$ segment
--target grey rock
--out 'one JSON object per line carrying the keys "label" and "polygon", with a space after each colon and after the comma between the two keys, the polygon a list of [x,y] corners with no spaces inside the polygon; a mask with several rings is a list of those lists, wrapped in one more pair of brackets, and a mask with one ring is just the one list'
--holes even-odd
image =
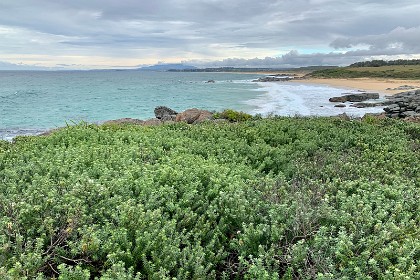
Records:
{"label": "grey rock", "polygon": [[337,118],[348,121],[349,119],[350,121],[350,117],[345,113],[343,113],[336,116],[339,117]]}
{"label": "grey rock", "polygon": [[161,119],[168,116],[176,116],[178,113],[175,111],[165,106],[159,106],[154,109],[155,118],[156,117],[157,119]]}
{"label": "grey rock", "polygon": [[362,108],[375,107],[384,105],[381,103],[356,103],[352,105],[351,106],[351,107]]}
{"label": "grey rock", "polygon": [[401,113],[401,117],[409,117],[420,116],[420,114],[417,113],[413,111],[408,111]]}
{"label": "grey rock", "polygon": [[333,107],[336,107],[343,108],[347,106],[344,104],[338,104]]}
{"label": "grey rock", "polygon": [[265,76],[267,77],[260,78],[256,80],[253,80],[253,82],[271,82],[288,81],[292,79],[293,78],[283,76],[277,77],[279,76]]}
{"label": "grey rock", "polygon": [[344,96],[340,96],[342,97],[335,97],[329,98],[329,101],[332,102],[342,102],[340,103],[345,102],[347,101],[347,98]]}
{"label": "grey rock", "polygon": [[331,102],[347,102],[345,101],[354,102],[360,102],[365,101],[371,99],[379,99],[379,93],[371,93],[363,92],[365,93],[350,94],[346,94],[342,96],[337,97],[333,97],[328,100]]}

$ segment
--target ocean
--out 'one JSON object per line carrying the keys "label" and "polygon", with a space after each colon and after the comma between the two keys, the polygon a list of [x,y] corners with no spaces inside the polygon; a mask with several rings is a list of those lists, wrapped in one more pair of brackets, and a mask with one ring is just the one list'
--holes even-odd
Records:
{"label": "ocean", "polygon": [[[350,107],[337,108],[327,99],[350,91],[326,86],[302,84],[297,82],[265,83],[256,83],[251,81],[264,75],[236,73],[196,73],[180,72],[124,71],[0,71],[0,139],[9,140],[18,135],[32,135],[41,133],[47,130],[83,121],[95,123],[100,123],[107,120],[129,117],[130,118],[146,119],[154,117],[153,109],[157,106],[167,106],[179,112],[189,108],[199,108],[214,111],[220,111],[228,108],[246,112],[251,114],[293,116],[329,116],[344,113],[354,116],[362,116],[367,112],[382,112],[382,107],[359,109]],[[214,79],[214,83],[207,82]]]}

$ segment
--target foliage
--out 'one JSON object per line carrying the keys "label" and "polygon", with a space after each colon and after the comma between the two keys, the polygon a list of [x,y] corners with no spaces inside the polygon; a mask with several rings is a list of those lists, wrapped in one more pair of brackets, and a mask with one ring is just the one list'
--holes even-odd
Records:
{"label": "foliage", "polygon": [[220,113],[216,113],[212,116],[217,119],[225,119],[230,121],[231,122],[238,122],[250,120],[252,117],[252,116],[246,113],[237,111],[231,109],[227,109]]}
{"label": "foliage", "polygon": [[420,79],[420,65],[416,64],[417,65],[387,65],[381,66],[377,65],[368,67],[369,66],[357,67],[343,67],[331,69],[327,69],[314,71],[308,75],[315,78],[363,78],[367,77],[380,78],[410,79]]}
{"label": "foliage", "polygon": [[350,67],[378,67],[382,66],[401,65],[420,65],[420,59],[404,60],[406,59],[400,59],[396,60],[392,60],[388,61],[380,60],[375,60],[369,61],[357,62],[350,65]]}
{"label": "foliage", "polygon": [[151,127],[127,125],[72,125],[48,136],[19,138],[12,144],[1,143],[0,156],[0,278],[9,279],[170,279],[420,279],[420,224],[419,193],[420,181],[419,124],[410,124],[388,119],[376,121],[345,121],[334,118],[270,118],[237,123],[205,123],[193,126],[181,123]]}

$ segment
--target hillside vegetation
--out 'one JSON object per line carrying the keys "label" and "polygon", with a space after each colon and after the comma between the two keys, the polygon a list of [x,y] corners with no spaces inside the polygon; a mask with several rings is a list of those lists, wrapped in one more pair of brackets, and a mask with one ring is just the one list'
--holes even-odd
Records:
{"label": "hillside vegetation", "polygon": [[207,123],[196,125],[178,124],[147,127],[128,125],[111,125],[101,126],[82,124],[57,131],[49,136],[16,138],[14,143],[0,142],[0,279],[302,279],[420,279],[420,233],[420,126],[390,119],[382,120],[371,119],[346,121],[336,118],[270,118],[239,123]]}
{"label": "hillside vegetation", "polygon": [[420,79],[420,65],[393,65],[366,67],[368,66],[352,67],[343,67],[330,69],[318,70],[314,71],[308,75],[311,77],[318,78],[381,78],[409,79]]}

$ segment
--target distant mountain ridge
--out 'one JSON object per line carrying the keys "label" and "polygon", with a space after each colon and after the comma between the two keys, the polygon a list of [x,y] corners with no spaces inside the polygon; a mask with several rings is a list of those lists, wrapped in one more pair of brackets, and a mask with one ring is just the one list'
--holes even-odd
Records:
{"label": "distant mountain ridge", "polygon": [[160,64],[149,66],[139,68],[138,70],[158,71],[179,70],[190,70],[197,69],[197,67],[189,65],[185,65],[181,63],[175,63],[173,64]]}

